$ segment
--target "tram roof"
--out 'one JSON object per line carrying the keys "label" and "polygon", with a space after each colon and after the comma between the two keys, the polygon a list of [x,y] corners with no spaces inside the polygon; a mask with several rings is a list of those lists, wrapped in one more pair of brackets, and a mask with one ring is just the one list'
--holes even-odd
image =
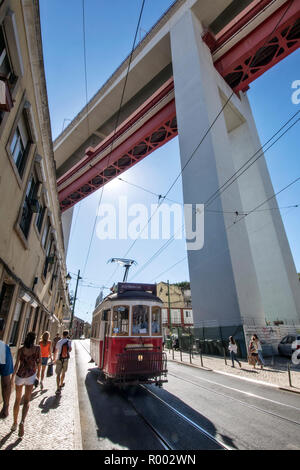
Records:
{"label": "tram roof", "polygon": [[111,294],[104,299],[105,300],[117,301],[120,300],[147,300],[154,301],[158,303],[163,303],[161,299],[155,295],[149,292],[141,291],[124,291],[126,292],[119,293],[115,293]]}

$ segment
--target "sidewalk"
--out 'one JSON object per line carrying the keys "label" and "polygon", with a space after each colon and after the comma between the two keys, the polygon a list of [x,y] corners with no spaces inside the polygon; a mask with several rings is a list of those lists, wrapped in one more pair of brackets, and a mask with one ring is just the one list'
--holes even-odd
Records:
{"label": "sidewalk", "polygon": [[[265,360],[266,365],[262,371],[258,365],[255,370],[245,360],[241,360],[242,366],[241,370],[235,362],[235,368],[231,367],[232,363],[228,355],[227,358],[227,366],[225,363],[224,357],[203,355],[202,359],[204,368],[222,373],[231,374],[241,378],[245,378],[272,384],[278,387],[290,389],[289,384],[289,379],[287,369],[287,365],[289,361],[284,358],[276,358],[274,366],[271,365],[272,359],[267,357]],[[291,369],[292,390],[300,392],[300,366],[296,367],[294,365]],[[201,363],[199,354],[197,352],[192,359],[192,366],[196,366],[201,368]],[[182,363],[190,366],[190,357],[188,353],[182,353]],[[180,362],[180,351],[174,351],[174,360]],[[166,350],[168,361],[172,361],[172,350]]]}
{"label": "sidewalk", "polygon": [[[18,430],[12,433],[10,430],[13,422],[14,391],[10,400],[10,416],[5,420],[0,420],[0,450],[81,450],[82,448],[78,404],[75,353],[72,352],[66,377],[65,386],[60,397],[56,397],[55,393],[56,389],[56,381],[55,366],[53,376],[44,380],[44,388],[41,392],[39,385],[33,392],[27,417],[25,423],[25,433],[22,439],[18,437]],[[19,415],[19,423],[21,418],[22,405],[21,404]]]}

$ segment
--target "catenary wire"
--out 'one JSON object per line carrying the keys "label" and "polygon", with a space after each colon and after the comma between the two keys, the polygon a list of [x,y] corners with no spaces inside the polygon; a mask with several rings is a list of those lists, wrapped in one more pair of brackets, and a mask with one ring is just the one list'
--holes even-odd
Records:
{"label": "catenary wire", "polygon": [[[143,0],[140,12],[135,34],[132,48],[126,73],[124,85],[122,91],[122,93],[115,124],[113,137],[110,150],[108,157],[108,167],[109,163],[111,154],[114,142],[114,138],[119,122],[120,115],[126,88],[130,69],[131,64],[135,47],[136,40],[140,25],[145,3],[146,0]],[[86,269],[89,257],[91,247],[93,239],[97,221],[97,219],[103,196],[104,189],[104,185],[100,196],[97,210],[94,223],[90,241],[88,251],[85,262],[83,273],[85,274]]]}
{"label": "catenary wire", "polygon": [[[154,254],[140,269],[133,277],[132,279],[142,272],[145,268],[155,260],[157,256],[173,242],[176,234],[171,237],[171,239],[167,242],[156,252]],[[300,111],[299,111],[293,115],[269,140],[247,161],[247,163],[251,161],[264,146],[266,145],[288,124]],[[296,121],[284,131],[284,133],[279,136],[265,151],[266,152],[286,134],[299,120]],[[228,187],[240,176],[252,166],[264,153],[263,153],[257,157],[254,162],[251,163],[248,167],[244,169],[244,171],[233,180]],[[244,216],[248,215],[248,211],[243,213],[237,211],[232,212],[238,216]],[[276,209],[281,210],[278,208],[271,208],[263,210],[272,210]],[[253,209],[249,212],[252,212],[259,211],[259,209]],[[226,211],[211,211],[214,212],[226,213]],[[235,173],[235,175],[239,172],[241,168],[244,168],[245,164]],[[221,193],[215,197],[215,198],[222,194]],[[140,186],[139,187],[140,189],[144,189]],[[223,192],[228,188],[226,187]],[[206,210],[206,204],[205,206],[205,212]],[[294,206],[297,207],[297,205]]]}
{"label": "catenary wire", "polygon": [[[215,123],[223,112],[225,108],[228,104],[234,94],[233,90],[231,94],[228,98],[215,118],[212,123],[207,130],[197,146],[194,150],[189,158],[181,170],[179,174],[171,185],[166,194],[161,199],[156,209],[148,220],[147,223],[140,232],[140,235],[149,224],[155,214],[162,203],[168,195],[182,174],[185,169],[192,159],[204,140],[211,130]],[[267,43],[269,39],[274,33],[291,7],[295,0],[291,0],[288,6],[270,34],[265,42],[261,47],[264,47]],[[125,258],[134,246],[138,239],[137,237],[130,246],[126,253],[123,258]],[[250,61],[249,66],[250,70],[251,63]],[[247,70],[244,75],[244,77],[247,73]]]}

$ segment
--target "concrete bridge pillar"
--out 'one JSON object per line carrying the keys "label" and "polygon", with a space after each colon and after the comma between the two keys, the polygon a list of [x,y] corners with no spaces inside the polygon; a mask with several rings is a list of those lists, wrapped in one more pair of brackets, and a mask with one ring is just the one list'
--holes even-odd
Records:
{"label": "concrete bridge pillar", "polygon": [[[295,270],[291,256],[286,254],[289,249],[279,213],[274,216],[265,233],[263,243],[259,244],[260,236],[249,232],[259,228],[261,221],[252,215],[233,226],[236,216],[231,211],[243,212],[254,208],[257,200],[262,203],[266,194],[272,194],[272,187],[264,159],[262,157],[260,165],[230,186],[205,212],[205,232],[204,247],[197,251],[189,250],[188,255],[195,325],[212,321],[220,325],[240,325],[242,321],[264,325],[266,315],[274,309],[277,302],[281,297],[281,315],[286,305],[289,309],[291,318],[297,319],[296,293],[297,285],[291,286],[291,278]],[[202,27],[192,11],[188,9],[171,29],[171,45],[181,163],[183,169],[193,152],[193,157],[182,175],[184,203],[206,203],[214,192],[229,178],[233,175],[243,161],[249,158],[260,146],[251,112],[246,98],[233,97],[232,102],[237,102],[238,110],[230,103],[225,113],[221,114],[199,147],[199,143],[221,110],[224,102],[223,93],[227,86],[214,67],[210,51],[201,39]],[[238,124],[232,125],[230,111],[234,119],[238,114]],[[268,250],[268,236],[272,238],[272,250]],[[270,275],[283,270],[286,274]],[[272,289],[280,292],[272,297]]]}

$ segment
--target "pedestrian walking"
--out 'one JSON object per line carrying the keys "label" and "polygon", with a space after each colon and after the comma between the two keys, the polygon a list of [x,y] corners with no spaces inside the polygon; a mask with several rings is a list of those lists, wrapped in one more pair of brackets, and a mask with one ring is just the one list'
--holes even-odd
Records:
{"label": "pedestrian walking", "polygon": [[240,369],[242,366],[241,362],[237,359],[237,345],[233,337],[231,335],[229,338],[229,343],[228,350],[229,350],[232,362],[232,367],[236,367],[234,365],[234,361],[236,361],[239,365]]}
{"label": "pedestrian walking", "polygon": [[[48,363],[49,357],[53,362],[53,358],[51,350],[51,342],[49,339],[51,334],[47,331],[43,333],[41,340],[39,343],[41,351],[41,362],[38,367],[37,378],[38,381],[40,380],[40,385],[41,390],[43,390],[43,382],[45,374],[45,370]],[[41,377],[41,381],[40,379],[40,375]]]}
{"label": "pedestrian walking", "polygon": [[70,332],[66,329],[63,333],[63,338],[57,342],[55,353],[55,358],[54,362],[56,363],[57,387],[56,395],[61,395],[61,390],[65,384],[64,383],[65,375],[67,371],[68,367],[68,362],[70,357],[70,353],[72,349],[71,342],[68,337]]}
{"label": "pedestrian walking", "polygon": [[60,333],[56,333],[56,335],[52,341],[52,352],[54,355],[57,343],[61,338],[62,337],[58,334]]}
{"label": "pedestrian walking", "polygon": [[252,367],[255,368],[256,364],[258,361],[258,353],[257,344],[253,335],[250,341],[248,350],[249,358],[249,364],[254,366]]}
{"label": "pedestrian walking", "polygon": [[257,349],[258,357],[261,367],[262,370],[264,366],[265,366],[265,364],[262,352],[262,346],[260,341],[257,335],[255,334],[254,333],[253,337],[256,343]]}
{"label": "pedestrian walking", "polygon": [[21,421],[19,425],[19,437],[23,437],[25,420],[29,409],[29,405],[33,388],[36,380],[36,372],[41,360],[41,353],[40,346],[35,345],[36,334],[33,332],[29,332],[26,337],[23,347],[19,348],[13,374],[12,381],[15,381],[16,394],[13,412],[14,419],[11,431],[15,431],[17,427],[19,410],[22,397],[23,386],[25,386],[25,393],[23,399],[23,405]]}
{"label": "pedestrian walking", "polygon": [[[0,342],[0,365],[1,387],[3,401],[3,405],[0,414],[0,419],[6,419],[9,414],[9,404],[11,393],[11,375],[14,369],[13,366],[13,361],[11,353],[9,346],[5,344],[1,339]],[[0,337],[2,337],[2,332],[4,328],[4,321],[0,318]]]}

